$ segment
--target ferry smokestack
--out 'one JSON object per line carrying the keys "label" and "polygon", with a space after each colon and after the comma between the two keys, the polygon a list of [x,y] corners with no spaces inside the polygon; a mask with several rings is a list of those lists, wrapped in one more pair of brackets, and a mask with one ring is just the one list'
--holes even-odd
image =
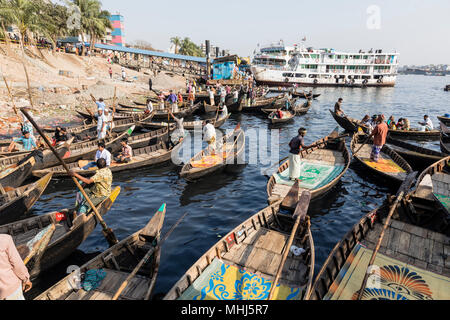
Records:
{"label": "ferry smokestack", "polygon": [[206,54],[207,72],[207,78],[210,79],[211,70],[210,61],[210,42],[209,40],[205,40]]}

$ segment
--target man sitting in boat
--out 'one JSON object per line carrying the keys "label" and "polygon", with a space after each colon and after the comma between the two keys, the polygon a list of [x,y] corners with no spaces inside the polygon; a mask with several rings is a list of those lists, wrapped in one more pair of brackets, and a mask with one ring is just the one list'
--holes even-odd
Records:
{"label": "man sitting in boat", "polygon": [[369,132],[371,132],[373,128],[372,123],[371,117],[369,115],[365,115],[363,119],[361,121],[361,125],[368,128]]}
{"label": "man sitting in boat", "polygon": [[60,142],[64,142],[68,140],[67,131],[65,128],[61,128],[60,126],[57,126],[55,130],[55,134],[53,139],[54,141],[53,146],[57,145]]}
{"label": "man sitting in boat", "polygon": [[400,118],[397,123],[396,126],[397,130],[405,130],[403,129],[404,127],[404,119],[402,118]]}
{"label": "man sitting in boat", "polygon": [[147,99],[147,106],[144,112],[146,115],[150,115],[153,111],[154,110],[153,105],[151,99]]}
{"label": "man sitting in boat", "polygon": [[205,125],[203,129],[203,140],[207,142],[208,144],[208,149],[210,150],[211,154],[215,154],[216,144],[216,132],[214,127],[210,120],[207,120]]}
{"label": "man sitting in boat", "polygon": [[334,112],[339,116],[345,115],[344,114],[344,113],[341,107],[341,106],[343,102],[343,98],[339,98],[339,99],[336,103],[334,108]]}
{"label": "man sitting in boat", "polygon": [[220,107],[219,110],[221,112],[221,116],[224,117],[226,117],[228,114],[228,110],[226,105],[224,105]]}
{"label": "man sitting in boat", "polygon": [[185,132],[183,122],[184,122],[184,118],[178,118],[173,115],[172,112],[169,111],[170,116],[173,118],[176,123],[176,128],[172,133],[170,137],[173,145],[176,145],[181,142],[181,141],[185,136]]}
{"label": "man sitting in boat", "polygon": [[274,114],[274,116],[278,118],[278,119],[282,119],[284,115],[282,111],[280,110],[282,109],[277,109]]}
{"label": "man sitting in boat", "polygon": [[22,151],[31,151],[37,149],[37,145],[36,144],[35,139],[32,138],[30,132],[26,131],[22,131],[23,136],[22,137],[13,139],[7,150],[7,152],[12,152],[17,151],[21,152]]}
{"label": "man sitting in boat", "polygon": [[300,153],[302,149],[307,149],[310,147],[304,145],[304,138],[307,132],[306,128],[300,128],[298,131],[298,135],[291,140],[289,144],[290,149],[289,156],[289,176],[290,180],[294,181],[300,177],[301,159]]}
{"label": "man sitting in boat", "polygon": [[[96,165],[99,169],[94,176],[90,178],[86,178],[72,171],[70,171],[69,175],[78,179],[87,185],[91,185],[89,188],[85,189],[87,195],[95,207],[108,197],[110,196],[111,192],[112,178],[112,174],[111,170],[107,167],[106,160],[102,158],[97,160]],[[76,212],[80,214],[87,213],[91,208],[82,194],[79,191],[77,194],[77,206]]]}
{"label": "man sitting in boat", "polygon": [[291,108],[291,103],[289,98],[285,100],[283,110],[285,111],[289,111]]}
{"label": "man sitting in boat", "polygon": [[105,143],[103,142],[99,142],[98,145],[98,149],[96,153],[95,159],[94,161],[89,163],[81,169],[86,170],[88,170],[97,166],[97,163],[99,159],[105,159],[106,163],[106,167],[107,165],[109,168],[111,161],[111,155],[109,151],[105,148]]}
{"label": "man sitting in boat", "polygon": [[129,163],[132,159],[133,154],[132,147],[128,145],[128,140],[127,138],[123,138],[121,142],[122,148],[122,152],[116,157],[113,159],[118,163]]}
{"label": "man sitting in boat", "polygon": [[424,115],[424,122],[420,122],[418,123],[422,126],[421,131],[432,131],[434,128],[433,124],[431,120],[428,115]]}
{"label": "man sitting in boat", "polygon": [[377,162],[378,162],[380,153],[382,148],[386,142],[386,138],[389,130],[387,125],[385,122],[385,117],[383,114],[379,116],[378,121],[379,123],[372,132],[369,137],[373,137],[373,144],[372,151],[370,157],[372,161]]}

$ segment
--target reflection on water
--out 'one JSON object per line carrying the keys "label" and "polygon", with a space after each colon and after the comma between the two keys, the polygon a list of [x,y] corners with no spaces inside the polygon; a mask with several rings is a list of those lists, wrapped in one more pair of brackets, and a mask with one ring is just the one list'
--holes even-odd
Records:
{"label": "reflection on water", "polygon": [[[122,190],[115,204],[105,217],[106,222],[114,231],[118,238],[122,239],[144,226],[164,201],[168,205],[163,232],[163,236],[182,214],[189,213],[163,245],[160,270],[154,293],[165,293],[203,253],[232,229],[267,205],[266,184],[268,179],[263,176],[261,167],[269,167],[268,163],[263,165],[248,164],[240,167],[232,173],[223,172],[193,183],[188,183],[178,177],[179,167],[169,164],[114,175],[114,184],[121,186]],[[387,116],[408,117],[413,127],[427,112],[437,126],[436,116],[448,112],[448,94],[441,89],[445,86],[445,77],[400,76],[396,88],[318,88],[313,90],[321,95],[313,104],[310,112],[281,127],[279,134],[280,159],[288,155],[288,143],[300,126],[309,129],[305,141],[308,145],[330,133],[337,125],[328,111],[341,96],[344,100],[343,109],[349,115],[356,118],[383,112]],[[311,204],[309,212],[311,216],[312,228],[316,252],[316,273],[333,247],[362,216],[379,205],[387,193],[397,191],[388,188],[384,181],[368,175],[359,165],[353,163],[338,185],[329,193]],[[34,207],[33,214],[41,214],[73,205],[75,198],[74,184],[70,181],[52,182],[44,196]],[[262,128],[267,131],[269,124],[266,116],[239,114],[232,116],[222,129],[233,129],[240,122],[244,130]],[[88,258],[77,252],[70,259],[42,278],[35,291],[43,290],[64,276],[67,264],[82,263]],[[90,236],[78,249],[86,253],[100,252],[108,247],[99,227]],[[246,152],[266,152],[267,147],[258,145],[247,139]],[[419,144],[439,151],[439,142],[427,141]],[[346,145],[350,148],[350,137]]]}

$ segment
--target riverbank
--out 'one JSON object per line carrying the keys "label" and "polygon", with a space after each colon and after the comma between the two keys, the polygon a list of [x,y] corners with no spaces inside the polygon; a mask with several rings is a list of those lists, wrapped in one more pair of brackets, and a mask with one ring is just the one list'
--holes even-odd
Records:
{"label": "riverbank", "polygon": [[[2,75],[6,78],[13,94],[16,107],[30,106],[27,88],[27,81],[22,62],[24,60],[29,76],[34,108],[33,113],[41,125],[53,125],[57,123],[82,122],[76,115],[76,110],[94,106],[90,94],[97,98],[103,98],[107,104],[112,104],[115,86],[116,88],[117,102],[129,102],[130,100],[141,99],[143,94],[149,94],[148,85],[148,78],[152,76],[153,88],[157,90],[177,90],[185,88],[186,78],[166,72],[160,72],[156,74],[152,72],[139,72],[125,68],[128,81],[121,81],[121,65],[108,64],[106,58],[97,56],[87,57],[82,57],[67,53],[58,52],[54,53],[48,50],[38,50],[32,46],[26,49],[24,58],[18,46],[0,45],[0,62]],[[2,79],[0,86],[0,136],[6,137],[19,134],[20,124],[16,115],[5,84]],[[113,76],[111,80],[109,73],[109,66],[113,71]]]}

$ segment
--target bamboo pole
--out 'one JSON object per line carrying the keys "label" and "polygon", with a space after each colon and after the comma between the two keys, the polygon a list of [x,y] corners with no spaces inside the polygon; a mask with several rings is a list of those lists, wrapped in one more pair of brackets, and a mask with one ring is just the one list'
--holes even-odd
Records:
{"label": "bamboo pole", "polygon": [[8,93],[8,94],[13,105],[13,109],[15,113],[19,119],[19,122],[23,124],[22,118],[19,116],[17,108],[14,101],[12,93],[6,79],[4,75],[3,74],[3,79],[7,89]]}

